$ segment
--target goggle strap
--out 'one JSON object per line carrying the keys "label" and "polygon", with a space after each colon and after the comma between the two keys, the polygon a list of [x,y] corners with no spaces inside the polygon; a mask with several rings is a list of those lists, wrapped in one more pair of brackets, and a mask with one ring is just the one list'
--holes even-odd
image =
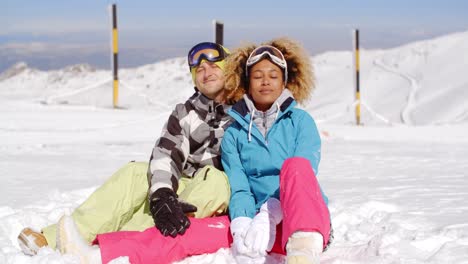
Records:
{"label": "goggle strap", "polygon": [[[260,46],[253,50],[248,58],[246,62],[245,70],[246,74],[246,77],[248,77],[248,68],[262,59],[266,56],[270,58],[273,63],[284,70],[284,83],[286,86],[287,82],[288,73],[287,68],[287,63],[285,59],[283,54],[276,47],[270,46]],[[282,57],[278,57],[277,55],[271,53],[270,50],[277,51],[281,56]],[[257,52],[256,51],[261,49],[265,49],[259,54],[253,55]]]}

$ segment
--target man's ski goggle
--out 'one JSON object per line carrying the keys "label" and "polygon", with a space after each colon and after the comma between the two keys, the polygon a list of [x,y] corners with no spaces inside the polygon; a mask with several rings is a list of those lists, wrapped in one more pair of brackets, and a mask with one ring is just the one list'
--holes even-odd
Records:
{"label": "man's ski goggle", "polygon": [[288,74],[287,69],[287,63],[281,51],[275,47],[267,45],[262,46],[258,47],[257,48],[253,50],[247,60],[246,65],[246,74],[248,78],[248,69],[255,64],[264,58],[268,56],[272,62],[284,70],[284,81],[285,85],[287,82],[287,78]]}
{"label": "man's ski goggle", "polygon": [[196,67],[200,65],[203,59],[210,62],[215,62],[223,60],[227,57],[228,53],[221,45],[215,43],[207,42],[203,42],[198,44],[191,49],[188,54],[188,64],[190,68]]}

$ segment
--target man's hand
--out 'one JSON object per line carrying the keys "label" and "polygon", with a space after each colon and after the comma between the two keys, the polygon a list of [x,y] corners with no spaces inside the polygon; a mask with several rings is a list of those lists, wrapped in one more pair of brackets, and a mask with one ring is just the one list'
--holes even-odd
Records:
{"label": "man's hand", "polygon": [[159,188],[150,196],[150,210],[153,216],[156,228],[165,236],[177,237],[178,234],[183,235],[188,227],[190,226],[190,222],[185,213],[196,212],[197,208],[190,204],[178,201],[176,193],[169,188]]}

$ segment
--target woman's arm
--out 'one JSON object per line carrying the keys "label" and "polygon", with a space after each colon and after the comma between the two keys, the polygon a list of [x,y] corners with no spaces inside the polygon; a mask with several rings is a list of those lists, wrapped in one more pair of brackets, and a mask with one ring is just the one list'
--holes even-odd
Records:
{"label": "woman's arm", "polygon": [[[318,167],[320,162],[321,156],[321,141],[319,133],[314,120],[306,111],[300,111],[304,114],[297,119],[299,123],[299,127],[296,140],[296,145],[295,156],[303,157],[309,160],[314,171],[316,178],[318,173]],[[321,193],[324,200],[328,206],[328,198],[320,186]]]}
{"label": "woman's arm", "polygon": [[303,157],[309,160],[316,175],[318,174],[318,168],[321,157],[321,140],[315,123],[312,117],[305,111],[301,111],[302,115],[296,119],[299,124],[297,132],[296,143],[296,147],[294,155],[295,156]]}
{"label": "woman's arm", "polygon": [[244,216],[252,218],[256,215],[255,201],[250,189],[250,184],[241,162],[236,135],[238,131],[234,125],[231,125],[225,132],[221,146],[222,153],[221,156],[223,167],[228,177],[231,190],[231,197],[229,207],[230,216],[232,220],[238,217]]}

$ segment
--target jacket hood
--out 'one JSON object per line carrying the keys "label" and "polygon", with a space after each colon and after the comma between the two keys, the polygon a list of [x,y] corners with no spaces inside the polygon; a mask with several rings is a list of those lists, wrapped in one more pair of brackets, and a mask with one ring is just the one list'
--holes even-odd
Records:
{"label": "jacket hood", "polygon": [[228,113],[235,121],[247,131],[248,141],[251,141],[253,123],[255,123],[257,127],[257,131],[265,137],[269,129],[273,126],[275,122],[283,116],[289,109],[294,107],[296,103],[289,90],[285,88],[280,96],[271,107],[270,109],[265,112],[257,111],[250,96],[246,95],[234,105]]}
{"label": "jacket hood", "polygon": [[250,142],[251,140],[251,131],[254,122],[257,128],[262,134],[266,139],[267,132],[273,125],[276,121],[281,112],[281,107],[287,99],[292,98],[291,92],[287,89],[283,89],[282,93],[280,95],[277,99],[268,110],[264,112],[257,110],[253,101],[250,95],[244,94],[243,98],[249,110],[251,116],[249,125],[249,129],[248,136]]}
{"label": "jacket hood", "polygon": [[[265,113],[268,114],[272,112],[278,112],[281,110],[280,107],[288,98],[290,98],[294,99],[292,93],[288,90],[290,89],[283,89],[282,93],[280,95],[272,105]],[[261,111],[260,111],[256,108],[252,98],[250,95],[244,94],[243,97],[250,112],[263,112]]]}
{"label": "jacket hood", "polygon": [[[238,121],[238,122],[242,123],[243,119],[248,125],[249,121],[247,116],[251,111],[252,107],[254,107],[250,97],[245,96],[248,98],[243,98],[234,104],[230,110],[228,110],[228,114]],[[279,105],[279,112],[278,117],[285,113],[288,109],[293,107],[297,104],[289,91],[283,93],[277,101]],[[251,103],[253,105],[247,105]],[[274,107],[275,103],[274,105],[271,107]]]}
{"label": "jacket hood", "polygon": [[[309,56],[300,44],[288,38],[278,38],[262,44],[261,45],[270,45],[279,49],[283,54],[287,62],[288,76],[288,80],[286,86],[291,92],[296,100],[302,104],[306,102],[315,87],[315,79],[312,64]],[[248,44],[233,51],[230,56],[226,59],[225,72],[226,79],[225,88],[225,96],[227,102],[234,103],[241,99],[244,94],[248,94],[248,80],[246,76],[245,67],[246,62],[251,52],[260,45],[251,44]]]}

